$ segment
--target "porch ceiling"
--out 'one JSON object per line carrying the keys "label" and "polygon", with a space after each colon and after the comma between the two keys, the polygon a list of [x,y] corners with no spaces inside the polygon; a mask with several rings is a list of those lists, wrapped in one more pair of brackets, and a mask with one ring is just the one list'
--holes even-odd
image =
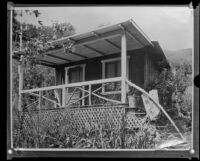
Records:
{"label": "porch ceiling", "polygon": [[149,39],[135,23],[132,19],[118,24],[108,26],[101,28],[88,32],[80,34],[76,34],[68,37],[62,38],[58,40],[51,42],[51,43],[55,45],[57,44],[61,45],[69,41],[72,41],[74,45],[73,46],[71,51],[66,53],[64,48],[55,49],[47,52],[47,56],[42,59],[41,62],[51,65],[59,65],[82,60],[116,53],[121,52],[121,35],[124,29],[126,31],[127,39],[127,51],[144,47],[145,46],[153,46],[150,39]]}

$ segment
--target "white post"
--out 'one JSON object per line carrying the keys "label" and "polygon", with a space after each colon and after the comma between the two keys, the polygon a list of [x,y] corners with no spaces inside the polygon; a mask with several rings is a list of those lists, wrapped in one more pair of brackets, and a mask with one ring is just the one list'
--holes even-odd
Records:
{"label": "white post", "polygon": [[66,94],[65,87],[63,87],[62,90],[62,106],[65,107],[65,106],[66,100],[65,102]]}
{"label": "white post", "polygon": [[[65,84],[68,84],[69,83],[69,79],[68,72],[69,68],[67,66],[65,69]],[[63,94],[61,95],[66,97],[66,93],[68,98],[69,93],[68,90],[69,92],[68,88],[69,89],[68,87],[66,90],[65,88],[65,94]],[[64,105],[65,106],[63,103],[62,106]],[[64,91],[63,90],[63,92],[64,92]],[[63,100],[63,99],[62,98],[62,100]]]}
{"label": "white post", "polygon": [[[82,67],[82,80],[84,83],[85,79],[85,64],[83,64]],[[82,106],[86,105],[85,104],[85,98],[82,99]],[[85,96],[85,92],[83,90],[82,93],[83,97]],[[85,89],[85,86],[82,86],[83,89]]]}
{"label": "white post", "polygon": [[[102,62],[102,79],[105,79],[105,62]],[[103,83],[102,86],[103,86],[102,90],[103,94],[105,92],[105,88]]]}
{"label": "white post", "polygon": [[91,90],[91,84],[89,84],[89,105],[91,105],[91,92],[92,88]]}
{"label": "white post", "polygon": [[[63,95],[62,100],[65,100],[63,101],[62,102],[62,106],[65,106],[66,104],[66,96],[68,99],[69,92],[69,88],[63,88],[63,90],[62,97]],[[69,78],[68,74],[69,70],[69,67],[66,67],[65,70],[65,84],[68,84],[69,82]]]}
{"label": "white post", "polygon": [[23,88],[23,69],[22,65],[18,65],[18,69],[19,79],[19,95],[18,110],[21,111],[22,111],[22,102],[21,104],[22,98],[22,93],[21,92]]}
{"label": "white post", "polygon": [[126,103],[126,83],[127,67],[127,47],[126,40],[126,36],[125,31],[122,35],[121,40],[121,79],[122,77],[121,86],[121,101],[122,103]]}

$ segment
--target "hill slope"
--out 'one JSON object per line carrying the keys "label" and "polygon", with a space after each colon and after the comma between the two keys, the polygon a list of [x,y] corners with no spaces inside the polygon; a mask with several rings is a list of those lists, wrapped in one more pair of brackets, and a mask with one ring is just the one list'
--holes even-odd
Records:
{"label": "hill slope", "polygon": [[186,63],[192,65],[192,50],[191,48],[187,48],[185,49],[177,50],[171,51],[173,50],[163,50],[170,64],[172,63],[173,64],[181,64]]}

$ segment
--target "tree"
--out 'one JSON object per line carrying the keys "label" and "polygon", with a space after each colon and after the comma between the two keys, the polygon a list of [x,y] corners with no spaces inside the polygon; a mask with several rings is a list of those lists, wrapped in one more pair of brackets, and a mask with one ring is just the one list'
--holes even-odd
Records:
{"label": "tree", "polygon": [[[21,20],[24,15],[34,15],[37,19],[41,13],[37,10],[13,10],[13,50],[18,49],[19,49],[20,45],[20,35],[24,33],[22,33],[24,29],[25,27],[26,29],[27,25],[31,25],[29,24],[27,24],[19,21],[20,18]],[[33,36],[32,34],[31,36]]]}
{"label": "tree", "polygon": [[[156,78],[153,82],[153,88],[158,89],[159,96],[160,100],[159,100],[162,105],[172,118],[172,119],[177,121],[179,120],[182,122],[180,128],[182,128],[185,124],[186,128],[191,127],[191,120],[192,114],[191,116],[192,110],[192,92],[193,91],[189,90],[192,85],[192,65],[188,63],[179,64],[174,62],[171,66],[172,69],[167,69],[162,71],[158,78]],[[188,130],[186,129],[181,129],[184,130]]]}
{"label": "tree", "polygon": [[[24,72],[24,83],[25,87],[30,88],[40,87],[44,86],[55,85],[55,73],[54,69],[38,65],[38,60],[45,55],[45,52],[50,49],[57,47],[50,44],[49,41],[60,38],[64,36],[68,36],[75,33],[75,30],[73,26],[69,23],[63,23],[59,24],[59,23],[54,24],[51,26],[44,26],[42,25],[38,27],[32,24],[24,24],[26,23],[21,24],[23,29],[22,31],[18,31],[20,23],[14,18],[14,24],[13,31],[14,39],[13,37],[14,42],[13,43],[16,49],[20,48],[19,47],[19,36],[21,36],[17,33],[22,33],[22,41],[23,39],[22,47],[23,51],[21,51],[20,56],[21,54],[19,62],[13,61],[13,93],[18,94],[18,76],[17,67],[18,63],[24,66],[26,70]],[[40,15],[38,11],[28,11],[25,13],[30,13],[35,14],[36,18]],[[17,14],[16,13],[14,17],[15,18]]]}
{"label": "tree", "polygon": [[60,39],[58,38],[64,37],[71,36],[69,35],[75,34],[75,29],[71,24],[66,22],[62,23],[56,23],[58,22],[54,23],[52,27],[54,32],[55,38],[56,39]]}

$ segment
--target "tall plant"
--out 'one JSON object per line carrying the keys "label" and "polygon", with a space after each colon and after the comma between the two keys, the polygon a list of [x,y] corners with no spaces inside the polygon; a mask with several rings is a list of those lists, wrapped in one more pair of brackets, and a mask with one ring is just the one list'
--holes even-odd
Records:
{"label": "tall plant", "polygon": [[190,89],[192,85],[192,68],[191,64],[187,63],[182,63],[184,64],[172,64],[171,69],[167,69],[163,70],[159,76],[153,80],[151,85],[154,89],[158,89],[159,96],[159,100],[162,105],[174,120],[179,120],[184,121],[182,125],[187,124],[187,126],[190,126],[191,119],[192,101],[192,96],[191,98],[192,92],[187,89]]}

